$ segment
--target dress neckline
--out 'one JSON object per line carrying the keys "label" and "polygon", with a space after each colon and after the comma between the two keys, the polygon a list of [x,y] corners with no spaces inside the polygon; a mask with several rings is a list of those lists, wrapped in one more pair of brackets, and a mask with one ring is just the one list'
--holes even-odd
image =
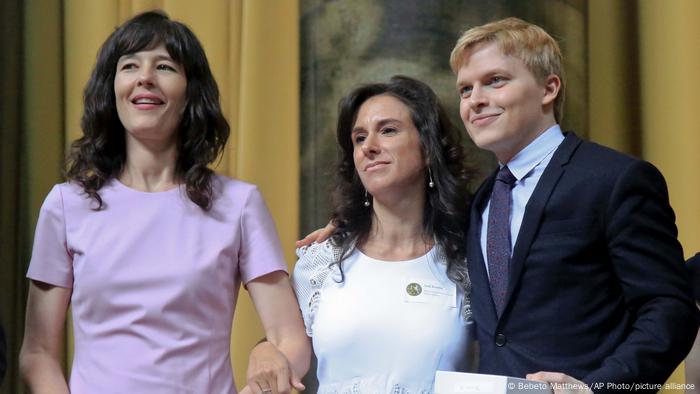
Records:
{"label": "dress neckline", "polygon": [[152,192],[139,190],[126,185],[120,181],[117,177],[114,177],[112,181],[115,186],[120,189],[126,190],[130,192],[135,193],[147,195],[161,195],[170,194],[179,191],[182,187],[182,185],[177,185],[169,189],[160,191],[154,191]]}

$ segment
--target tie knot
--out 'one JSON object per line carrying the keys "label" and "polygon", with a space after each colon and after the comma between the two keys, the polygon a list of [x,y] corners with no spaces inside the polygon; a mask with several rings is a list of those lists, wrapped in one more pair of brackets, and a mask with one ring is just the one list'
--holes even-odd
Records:
{"label": "tie knot", "polygon": [[513,174],[511,172],[507,166],[503,166],[499,171],[496,176],[496,180],[500,181],[510,186],[513,186],[516,180],[517,180]]}

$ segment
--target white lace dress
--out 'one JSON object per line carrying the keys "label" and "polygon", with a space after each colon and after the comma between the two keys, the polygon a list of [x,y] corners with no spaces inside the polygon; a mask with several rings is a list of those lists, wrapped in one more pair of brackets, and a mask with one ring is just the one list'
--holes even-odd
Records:
{"label": "white lace dress", "polygon": [[445,260],[437,247],[421,257],[405,261],[382,261],[368,257],[355,248],[343,262],[344,281],[336,263],[332,264],[340,256],[340,250],[328,241],[297,250],[300,259],[294,269],[293,283],[301,308],[308,336],[312,337],[314,350],[318,360],[319,393],[432,393],[435,370],[467,371],[473,328],[470,318],[469,301],[462,290],[447,278]]}

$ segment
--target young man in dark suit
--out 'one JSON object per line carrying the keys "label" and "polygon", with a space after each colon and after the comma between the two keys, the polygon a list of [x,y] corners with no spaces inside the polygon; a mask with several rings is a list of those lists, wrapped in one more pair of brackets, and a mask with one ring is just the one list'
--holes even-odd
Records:
{"label": "young man in dark suit", "polygon": [[480,372],[516,376],[557,383],[555,392],[657,391],[689,351],[699,320],[684,271],[682,252],[664,178],[653,165],[560,131],[558,122],[561,118],[564,88],[561,54],[556,41],[542,29],[513,17],[470,29],[461,36],[452,53],[450,65],[457,76],[461,118],[475,145],[495,153],[500,167],[478,190],[473,201],[468,242],[473,311],[480,345]]}

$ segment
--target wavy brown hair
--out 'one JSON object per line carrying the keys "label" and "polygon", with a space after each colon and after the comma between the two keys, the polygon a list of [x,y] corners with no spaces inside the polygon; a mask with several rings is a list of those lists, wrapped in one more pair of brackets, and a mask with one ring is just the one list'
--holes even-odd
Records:
{"label": "wavy brown hair", "polygon": [[342,249],[341,258],[337,263],[342,270],[342,261],[354,245],[364,242],[370,231],[373,218],[373,210],[365,205],[365,191],[355,167],[353,157],[352,131],[361,105],[370,98],[378,95],[387,94],[398,99],[409,108],[412,120],[417,130],[424,156],[428,161],[434,184],[434,188],[426,188],[426,195],[423,220],[424,237],[433,237],[446,255],[448,277],[456,283],[468,287],[469,281],[466,266],[466,235],[471,194],[467,189],[474,173],[466,163],[461,133],[452,124],[436,95],[429,86],[422,82],[405,76],[393,76],[388,83],[379,83],[360,86],[339,101],[339,114],[337,126],[337,140],[339,148],[339,158],[336,170],[336,183],[333,195],[334,210],[331,218],[337,227],[330,240]]}
{"label": "wavy brown hair", "polygon": [[164,12],[152,11],[137,15],[117,28],[104,43],[98,53],[96,63],[84,91],[84,110],[81,121],[83,136],[72,144],[67,163],[66,179],[80,185],[88,196],[96,201],[98,210],[104,207],[99,191],[108,181],[119,176],[126,162],[125,130],[117,115],[114,82],[117,63],[120,57],[163,44],[173,60],[183,66],[187,80],[187,105],[177,132],[177,155],[175,173],[176,180],[184,184],[189,199],[206,211],[211,207],[213,196],[212,184],[213,171],[207,167],[220,156],[229,136],[230,128],[221,111],[218,88],[210,69],[204,50],[195,35],[185,24],[171,20]]}

